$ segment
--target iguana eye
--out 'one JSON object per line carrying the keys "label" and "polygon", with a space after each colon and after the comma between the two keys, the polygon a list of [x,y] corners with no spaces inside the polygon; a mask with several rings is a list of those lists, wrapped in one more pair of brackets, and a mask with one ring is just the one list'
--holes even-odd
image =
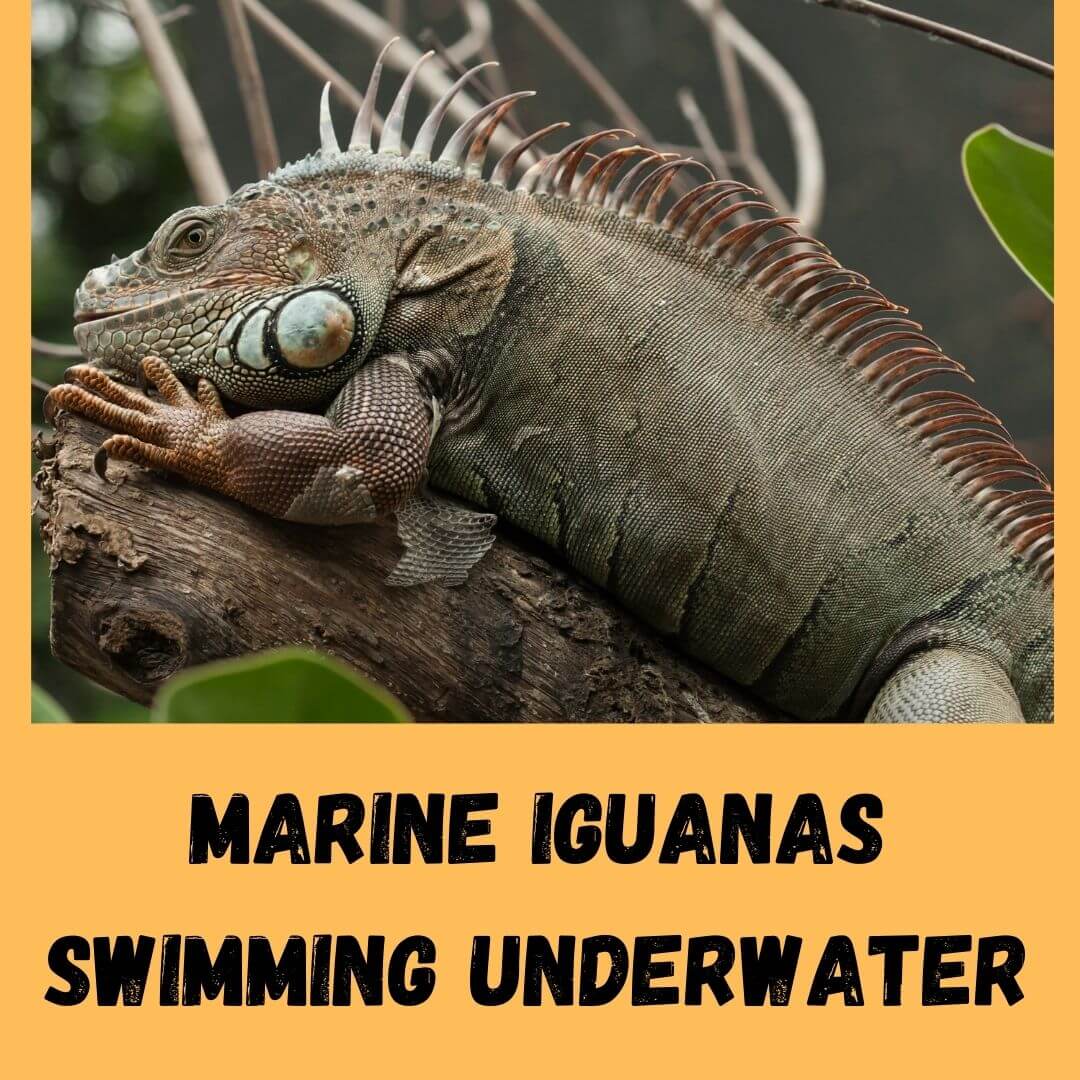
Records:
{"label": "iguana eye", "polygon": [[174,231],[169,240],[167,247],[170,253],[182,255],[197,255],[202,253],[209,247],[212,237],[212,230],[207,223],[199,220],[189,221],[180,224]]}

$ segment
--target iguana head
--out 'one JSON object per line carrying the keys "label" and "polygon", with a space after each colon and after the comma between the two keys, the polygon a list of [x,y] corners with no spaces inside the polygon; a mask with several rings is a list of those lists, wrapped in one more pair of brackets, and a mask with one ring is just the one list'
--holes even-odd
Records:
{"label": "iguana head", "polygon": [[363,360],[366,327],[377,301],[365,293],[355,259],[350,263],[311,218],[298,194],[267,182],[243,187],[223,205],[183,209],[165,221],[147,245],[126,258],[91,271],[77,291],[75,301],[75,338],[89,359],[131,381],[142,358],[157,354],[186,382],[207,376],[229,397],[244,404],[270,404],[318,398],[341,373]]}
{"label": "iguana head", "polygon": [[[512,243],[506,224],[496,213],[461,201],[464,153],[480,139],[484,146],[516,93],[482,110],[437,163],[416,149],[432,138],[453,93],[435,106],[408,157],[399,152],[409,79],[388,116],[377,154],[370,147],[372,108],[361,110],[349,149],[341,152],[332,131],[327,94],[323,95],[320,151],[262,181],[241,188],[222,205],[185,208],[167,219],[144,248],[89,273],[75,294],[75,338],[88,359],[125,381],[135,382],[143,357],[158,356],[186,383],[208,378],[224,396],[246,407],[306,406],[326,402],[364,361],[385,322],[393,346],[441,347],[449,337],[480,330],[504,289],[512,262]],[[380,65],[376,66],[365,102],[373,103]]]}

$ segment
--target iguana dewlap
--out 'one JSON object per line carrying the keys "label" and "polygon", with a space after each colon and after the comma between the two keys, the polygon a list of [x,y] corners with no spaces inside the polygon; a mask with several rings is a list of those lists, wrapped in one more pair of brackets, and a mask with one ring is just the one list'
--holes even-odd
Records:
{"label": "iguana dewlap", "polygon": [[[319,152],[235,193],[224,205],[183,210],[165,222],[145,249],[90,273],[76,295],[76,338],[88,358],[48,400],[111,427],[103,454],[173,472],[275,516],[324,526],[396,516],[406,548],[395,582],[459,581],[491,544],[494,514],[536,536],[685,650],[796,717],[916,721],[1041,721],[1052,719],[1052,495],[1041,473],[1019,453],[998,419],[965,395],[924,385],[930,376],[963,371],[894,306],[736,182],[709,180],[677,200],[666,189],[689,161],[631,146],[600,155],[600,132],[541,159],[511,186],[517,160],[552,126],[522,141],[483,177],[486,144],[519,93],[496,100],[454,133],[436,161],[431,152],[448,97],[434,105],[407,153],[400,141],[412,74],[393,103],[376,152],[370,142],[378,63],[347,150],[339,150],[324,93]],[[427,492],[426,481],[490,513],[463,511]],[[132,388],[142,372],[158,389],[154,398]]]}

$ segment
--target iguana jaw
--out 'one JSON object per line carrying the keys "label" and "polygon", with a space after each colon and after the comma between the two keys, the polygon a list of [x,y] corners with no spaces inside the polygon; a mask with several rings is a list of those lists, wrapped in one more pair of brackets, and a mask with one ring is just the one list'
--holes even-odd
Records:
{"label": "iguana jaw", "polygon": [[205,288],[175,292],[158,290],[148,296],[144,302],[103,310],[81,303],[81,290],[76,296],[73,333],[77,344],[88,361],[101,368],[118,371],[128,376],[136,375],[138,361],[145,350],[125,348],[130,342],[139,343],[148,328],[167,324],[170,317],[190,308],[209,293]]}

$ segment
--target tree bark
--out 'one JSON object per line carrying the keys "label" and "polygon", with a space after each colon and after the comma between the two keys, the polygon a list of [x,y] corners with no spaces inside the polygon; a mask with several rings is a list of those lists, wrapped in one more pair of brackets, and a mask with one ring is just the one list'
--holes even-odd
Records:
{"label": "tree bark", "polygon": [[61,413],[58,431],[38,438],[41,533],[53,565],[51,643],[56,656],[89,678],[138,702],[149,703],[164,679],[189,665],[286,644],[305,645],[335,655],[394,693],[420,721],[631,721],[740,722],[784,718],[749,700],[731,683],[682,655],[601,593],[552,563],[528,539],[501,533],[464,586],[397,589],[383,583],[401,551],[392,527],[317,528],[277,521],[167,476],[111,461],[106,484],[94,473],[91,461],[105,434],[84,420]]}

